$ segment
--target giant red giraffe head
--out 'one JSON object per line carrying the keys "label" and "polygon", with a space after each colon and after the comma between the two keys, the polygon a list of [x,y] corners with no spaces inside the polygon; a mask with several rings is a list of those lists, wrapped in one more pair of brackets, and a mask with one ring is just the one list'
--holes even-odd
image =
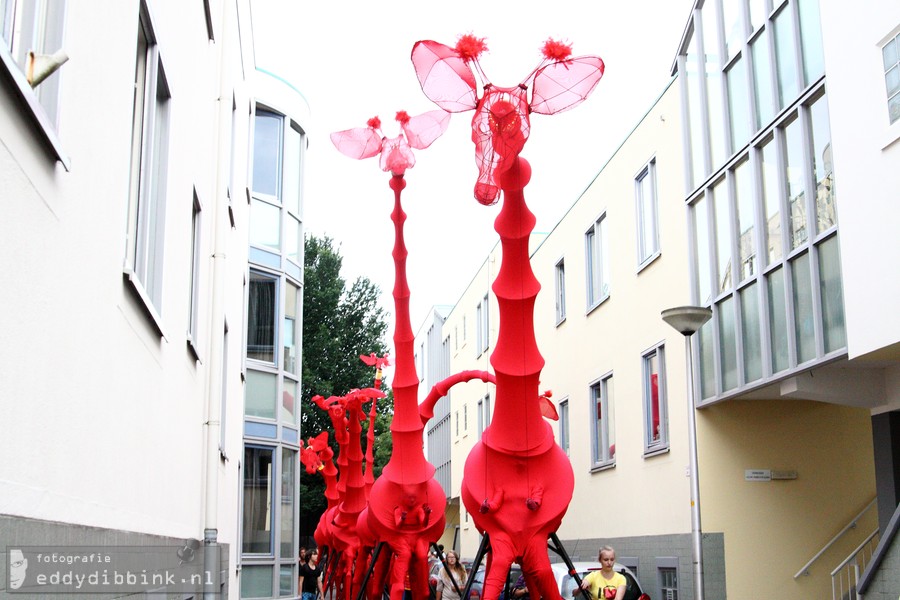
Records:
{"label": "giant red giraffe head", "polygon": [[[411,57],[419,82],[426,96],[447,112],[476,111],[472,121],[472,139],[476,147],[476,160],[479,170],[475,191],[476,200],[485,205],[492,205],[499,199],[500,188],[496,180],[497,176],[512,166],[530,135],[530,113],[553,114],[573,108],[588,97],[604,73],[604,62],[597,56],[570,57],[572,46],[548,39],[542,47],[543,61],[517,85],[512,87],[495,87],[485,76],[478,61],[480,54],[487,50],[484,39],[464,34],[454,48],[429,40],[416,42]],[[476,73],[482,81],[482,96],[477,95]]]}

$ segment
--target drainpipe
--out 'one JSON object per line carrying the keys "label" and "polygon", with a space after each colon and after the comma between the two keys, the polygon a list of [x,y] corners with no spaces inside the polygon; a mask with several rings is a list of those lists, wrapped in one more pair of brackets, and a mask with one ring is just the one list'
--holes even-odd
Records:
{"label": "drainpipe", "polygon": [[209,324],[207,407],[207,419],[205,424],[206,448],[204,527],[204,597],[218,597],[218,577],[210,574],[221,572],[218,539],[218,484],[220,464],[221,401],[223,389],[223,375],[225,367],[222,363],[224,336],[224,308],[225,248],[228,232],[226,227],[227,211],[224,200],[227,194],[227,178],[230,161],[228,146],[231,109],[229,79],[227,75],[228,2],[221,4],[222,14],[219,33],[217,81],[219,86],[217,125],[215,140],[217,151],[215,189],[212,205],[214,224],[211,263],[211,306]]}

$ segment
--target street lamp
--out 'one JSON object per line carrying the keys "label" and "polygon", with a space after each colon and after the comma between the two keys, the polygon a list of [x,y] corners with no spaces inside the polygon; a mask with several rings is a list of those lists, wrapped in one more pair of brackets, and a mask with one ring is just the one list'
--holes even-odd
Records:
{"label": "street lamp", "polygon": [[702,556],[698,461],[695,413],[695,401],[693,385],[693,375],[691,337],[712,317],[712,310],[706,307],[692,306],[682,306],[663,310],[661,314],[662,319],[684,336],[685,342],[688,405],[688,421],[690,472],[691,524],[694,595],[695,600],[704,600],[703,582],[703,565]]}

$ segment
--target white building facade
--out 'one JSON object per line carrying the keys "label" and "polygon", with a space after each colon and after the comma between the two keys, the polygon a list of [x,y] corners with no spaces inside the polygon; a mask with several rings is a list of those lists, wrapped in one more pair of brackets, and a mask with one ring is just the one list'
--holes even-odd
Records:
{"label": "white building facade", "polygon": [[[308,108],[298,90],[255,66],[250,3],[242,0],[177,3],[143,0],[85,5],[59,0],[0,3],[0,178],[6,215],[0,226],[0,244],[3,248],[0,327],[7,341],[0,349],[0,537],[0,588],[7,586],[8,546],[81,546],[114,551],[122,547],[153,546],[192,549],[217,576],[215,586],[204,589],[234,597],[297,597],[297,425],[302,286],[302,169]],[[41,83],[29,83],[29,53],[60,56],[60,49],[70,58]],[[167,591],[151,584],[138,594]]]}

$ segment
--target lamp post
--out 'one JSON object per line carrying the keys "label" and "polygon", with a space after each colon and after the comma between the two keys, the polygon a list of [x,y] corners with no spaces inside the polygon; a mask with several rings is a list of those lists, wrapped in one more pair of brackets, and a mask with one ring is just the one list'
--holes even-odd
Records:
{"label": "lamp post", "polygon": [[690,473],[691,525],[694,596],[695,600],[704,600],[703,582],[703,570],[700,509],[698,462],[693,375],[691,338],[711,317],[713,312],[710,308],[695,306],[681,306],[661,311],[661,318],[685,337],[688,413],[688,425]]}

